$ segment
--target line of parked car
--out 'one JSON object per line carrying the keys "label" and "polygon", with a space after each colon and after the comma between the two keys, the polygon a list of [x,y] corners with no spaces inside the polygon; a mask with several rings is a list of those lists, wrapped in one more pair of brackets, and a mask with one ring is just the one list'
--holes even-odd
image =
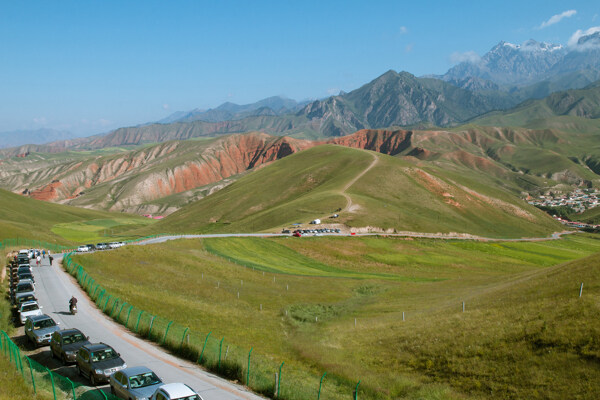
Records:
{"label": "line of parked car", "polygon": [[320,228],[318,229],[296,229],[292,231],[289,229],[283,229],[282,232],[284,234],[290,234],[290,233],[294,236],[299,237],[303,235],[312,234],[315,236],[321,236],[325,233],[339,233],[342,231],[338,228]]}
{"label": "line of parked car", "polygon": [[74,363],[78,374],[89,379],[93,386],[103,383],[109,383],[112,394],[120,398],[130,400],[202,400],[202,397],[187,385],[182,383],[172,383],[166,384],[150,369],[144,366],[128,367],[119,353],[109,345],[104,343],[91,343],[88,336],[78,329],[74,328],[60,329],[59,324],[51,316],[43,314],[35,296],[35,285],[28,250],[21,250],[10,264],[10,296],[19,316],[19,320],[23,324],[26,337],[34,347],[50,346],[51,356],[60,360],[66,365]]}
{"label": "line of parked car", "polygon": [[77,252],[88,252],[98,250],[105,250],[117,248],[124,246],[126,244],[123,242],[111,242],[109,243],[104,243],[90,244],[82,245],[77,248]]}
{"label": "line of parked car", "polygon": [[37,257],[36,251],[24,249],[19,252],[10,263],[9,293],[12,304],[16,307],[19,321],[23,325],[27,317],[43,314],[39,305],[35,296],[35,280],[30,262],[30,258]]}

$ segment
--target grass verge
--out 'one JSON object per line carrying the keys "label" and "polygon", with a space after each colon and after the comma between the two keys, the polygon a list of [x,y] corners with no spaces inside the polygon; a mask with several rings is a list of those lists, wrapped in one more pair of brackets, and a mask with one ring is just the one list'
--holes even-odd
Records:
{"label": "grass verge", "polygon": [[[590,235],[575,235],[560,241],[529,243],[484,243],[480,242],[370,238],[235,239],[229,249],[232,260],[251,260],[253,264],[242,266],[229,261],[227,245],[220,239],[175,241],[146,247],[130,246],[111,252],[73,258],[85,266],[86,273],[73,271],[100,307],[131,329],[237,381],[246,383],[248,358],[251,349],[250,387],[268,395],[274,392],[272,375],[284,361],[283,399],[308,398],[317,391],[320,376],[326,371],[322,398],[346,398],[360,379],[360,398],[536,398],[584,395],[589,388],[572,383],[573,376],[562,376],[557,366],[565,362],[588,379],[600,377],[600,369],[586,358],[598,350],[593,340],[586,345],[585,337],[592,337],[598,329],[597,287],[598,257],[565,263],[600,251],[600,240]],[[557,327],[546,340],[571,344],[552,346],[554,361],[548,362],[537,346],[535,334],[545,322]],[[580,280],[589,282],[588,300],[571,304]],[[411,281],[383,279],[375,274],[416,277]],[[306,267],[328,272],[325,276],[305,275]],[[339,269],[354,274],[353,278],[337,275]],[[273,272],[276,265],[285,266],[284,273]],[[461,312],[461,302],[466,302],[466,313]],[[574,351],[587,346],[589,352]],[[571,331],[562,327],[582,327]]]}

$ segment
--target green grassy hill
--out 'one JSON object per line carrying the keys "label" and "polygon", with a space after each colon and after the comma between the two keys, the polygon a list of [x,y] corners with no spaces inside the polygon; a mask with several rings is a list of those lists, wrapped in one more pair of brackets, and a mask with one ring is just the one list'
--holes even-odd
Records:
{"label": "green grassy hill", "polygon": [[[568,126],[580,123],[584,125],[594,125],[597,129],[599,121],[592,121],[600,118],[600,85],[594,84],[582,89],[570,90],[554,93],[540,100],[528,100],[510,110],[485,114],[474,119],[473,123],[480,125],[503,126],[517,126],[533,128],[542,128],[560,125]],[[587,122],[578,122],[579,118],[592,120]]]}
{"label": "green grassy hill", "polygon": [[[467,173],[465,169],[450,172],[431,166],[424,167],[398,158],[376,153],[330,145],[322,145],[287,157],[244,177],[216,193],[181,209],[150,228],[154,232],[242,232],[276,230],[296,222],[305,223],[315,218],[321,218],[324,223],[344,224],[355,229],[371,227],[375,230],[406,231],[441,233],[457,232],[497,237],[543,236],[563,228],[546,215],[507,192],[496,188],[493,182],[480,173]],[[327,218],[340,208],[340,218],[333,220]],[[353,183],[356,178],[367,169],[366,173]]]}
{"label": "green grassy hill", "polygon": [[153,222],[142,217],[84,209],[41,201],[29,198],[0,189],[0,239],[9,238],[26,238],[65,244],[75,243],[98,238],[100,235],[99,231],[112,228],[120,233],[125,225],[127,229],[140,226]]}
{"label": "green grassy hill", "polygon": [[583,222],[594,224],[600,224],[600,207],[595,207],[590,209],[589,209],[584,212],[580,214],[573,214],[569,215],[569,218],[574,221],[578,221]]}
{"label": "green grassy hill", "polygon": [[[269,381],[280,362],[285,361],[282,389],[287,399],[305,399],[315,395],[320,376],[327,370],[322,399],[345,399],[361,378],[360,399],[530,399],[599,398],[600,386],[593,384],[600,379],[600,346],[597,339],[600,328],[600,257],[598,236],[576,234],[557,241],[484,243],[479,241],[419,240],[374,237],[244,238],[217,238],[173,241],[147,246],[129,246],[115,251],[75,256],[89,274],[113,296],[162,319],[156,330],[163,333],[169,321],[175,320],[170,332],[177,349],[187,327],[198,352],[208,340],[205,357],[215,357],[222,337],[230,348],[228,357],[245,366],[251,346],[254,369],[263,368]],[[584,283],[583,298],[578,297],[580,282]]]}

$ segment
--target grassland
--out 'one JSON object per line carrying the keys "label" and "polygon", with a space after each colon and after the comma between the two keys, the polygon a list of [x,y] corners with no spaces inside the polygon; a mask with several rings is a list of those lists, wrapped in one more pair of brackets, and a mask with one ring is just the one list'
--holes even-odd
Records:
{"label": "grassland", "polygon": [[[493,182],[483,179],[481,174],[466,174],[459,171],[449,172],[433,166],[425,167],[382,154],[330,145],[324,145],[297,153],[243,177],[227,187],[195,203],[188,205],[146,230],[139,230],[140,234],[172,232],[206,233],[215,232],[240,232],[277,230],[296,222],[306,222],[316,218],[325,219],[338,209],[343,209],[337,222],[353,228],[375,227],[375,229],[439,233],[462,232],[476,235],[498,237],[547,236],[550,232],[562,230],[561,226],[542,212],[521,201],[512,194],[501,189]],[[377,164],[353,184],[353,179],[367,169],[375,159]],[[346,196],[352,199],[353,209],[347,209],[348,202]]]}
{"label": "grassland", "polygon": [[146,218],[132,215],[91,210],[40,201],[22,196],[0,189],[0,240],[7,238],[27,238],[67,245],[88,242],[118,240],[131,237],[124,233],[129,230],[155,222]]}
{"label": "grassland", "polygon": [[[416,240],[389,238],[322,238],[233,239],[230,247],[224,238],[180,241],[143,247],[130,246],[111,252],[76,257],[95,280],[120,298],[151,313],[171,319],[197,333],[212,334],[274,360],[285,361],[287,368],[311,371],[316,382],[324,370],[336,381],[355,382],[361,379],[361,398],[409,398],[440,399],[477,398],[598,398],[600,391],[593,383],[600,379],[600,345],[596,339],[600,331],[600,255],[600,241],[597,236],[571,235],[563,240],[531,243]],[[322,399],[337,398],[332,389],[324,391]],[[580,283],[585,282],[584,297],[577,297]]]}

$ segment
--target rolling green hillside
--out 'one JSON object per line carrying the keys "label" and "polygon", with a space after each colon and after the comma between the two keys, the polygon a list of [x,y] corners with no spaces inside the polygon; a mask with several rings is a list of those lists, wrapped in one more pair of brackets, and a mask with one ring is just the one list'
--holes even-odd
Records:
{"label": "rolling green hillside", "polygon": [[[229,357],[242,366],[248,362],[248,350],[253,347],[252,360],[255,370],[262,367],[269,379],[284,360],[282,389],[287,399],[313,399],[320,376],[327,371],[322,399],[347,399],[349,391],[339,387],[353,388],[362,379],[360,399],[594,399],[600,397],[600,375],[598,334],[600,327],[600,255],[600,242],[596,236],[575,234],[559,240],[534,242],[498,242],[430,240],[373,237],[245,238],[216,238],[171,241],[149,246],[129,246],[115,251],[76,256],[74,260],[115,298],[144,311],[149,324],[150,315],[160,317],[157,332],[163,332],[170,320],[173,349],[179,348],[182,335],[188,332],[198,353],[191,353],[194,361],[207,341],[205,358],[217,354],[221,337],[230,348]],[[579,297],[580,282],[585,282],[583,297]]]}
{"label": "rolling green hillside", "polygon": [[[151,230],[155,232],[222,232],[261,231],[279,229],[296,222],[305,222],[320,217],[324,223],[344,224],[356,230],[385,231],[407,231],[439,233],[455,232],[498,237],[544,236],[553,231],[561,230],[561,226],[544,214],[507,192],[497,189],[480,174],[448,173],[433,166],[422,167],[398,158],[376,153],[330,145],[323,145],[294,154],[244,177],[216,193],[181,209],[153,226]],[[341,210],[339,219],[327,219],[337,210]]]}
{"label": "rolling green hillside", "polygon": [[600,85],[593,84],[583,89],[570,90],[554,93],[540,100],[529,100],[510,110],[486,114],[474,119],[473,123],[480,125],[499,126],[518,126],[532,128],[558,127],[560,125],[567,127],[571,125],[582,124],[582,128],[595,127],[597,132],[600,125],[599,121],[587,122],[580,122],[579,118],[594,120],[600,118]]}
{"label": "rolling green hillside", "polygon": [[9,238],[26,238],[64,244],[69,244],[84,241],[99,236],[95,233],[108,227],[118,231],[122,231],[124,224],[131,228],[150,223],[150,220],[140,217],[85,209],[40,201],[19,195],[0,189],[0,239]]}

